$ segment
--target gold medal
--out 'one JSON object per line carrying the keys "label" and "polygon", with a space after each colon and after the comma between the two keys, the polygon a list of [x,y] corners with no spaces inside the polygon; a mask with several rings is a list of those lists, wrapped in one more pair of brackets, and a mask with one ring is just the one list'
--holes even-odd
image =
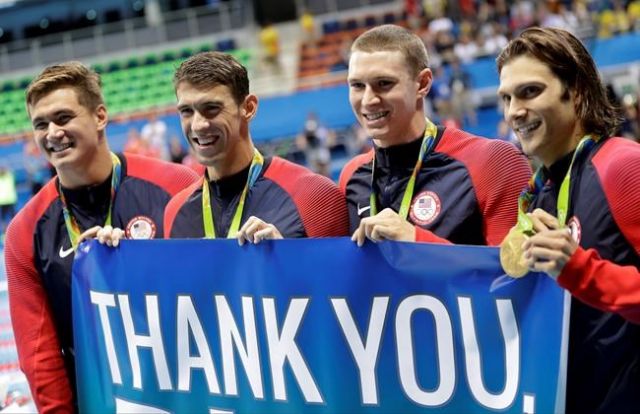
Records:
{"label": "gold medal", "polygon": [[522,232],[523,231],[514,226],[509,232],[500,245],[500,260],[502,267],[506,274],[514,278],[520,278],[527,274],[529,270],[525,260],[522,246],[528,237]]}

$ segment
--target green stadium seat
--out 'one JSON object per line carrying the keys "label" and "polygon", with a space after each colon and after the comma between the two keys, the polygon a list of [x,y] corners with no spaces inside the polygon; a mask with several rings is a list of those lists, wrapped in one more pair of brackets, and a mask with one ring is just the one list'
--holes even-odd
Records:
{"label": "green stadium seat", "polygon": [[118,61],[112,61],[107,64],[107,71],[109,72],[113,72],[120,71],[123,67],[122,62]]}
{"label": "green stadium seat", "polygon": [[176,59],[177,57],[177,53],[174,51],[164,51],[162,55],[162,61],[166,62],[170,62]]}

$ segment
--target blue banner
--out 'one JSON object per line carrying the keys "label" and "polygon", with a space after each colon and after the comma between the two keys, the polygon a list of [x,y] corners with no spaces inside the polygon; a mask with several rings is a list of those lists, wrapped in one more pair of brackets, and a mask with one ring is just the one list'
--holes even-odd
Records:
{"label": "blue banner", "polygon": [[480,412],[538,413],[563,411],[565,387],[567,296],[548,276],[534,273],[516,281],[505,276],[500,268],[497,248],[386,242],[358,247],[346,238],[268,241],[241,247],[233,240],[183,240],[125,241],[115,250],[92,242],[81,246],[74,265],[72,288],[79,403],[81,412],[262,413],[417,413],[429,408],[445,413]]}

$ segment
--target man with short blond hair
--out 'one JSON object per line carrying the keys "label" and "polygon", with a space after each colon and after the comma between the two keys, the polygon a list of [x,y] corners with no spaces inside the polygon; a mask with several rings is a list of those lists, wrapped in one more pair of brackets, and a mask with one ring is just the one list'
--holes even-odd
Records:
{"label": "man with short blond hair", "polygon": [[391,240],[486,245],[498,245],[515,222],[513,214],[516,209],[518,194],[531,173],[526,160],[510,143],[478,137],[454,128],[437,126],[424,116],[424,99],[431,88],[432,78],[427,52],[420,38],[406,29],[392,25],[383,25],[363,33],[352,45],[348,77],[350,103],[358,121],[373,139],[374,150],[356,157],[343,168],[339,184],[347,199],[353,240],[362,245],[366,239],[374,241]]}

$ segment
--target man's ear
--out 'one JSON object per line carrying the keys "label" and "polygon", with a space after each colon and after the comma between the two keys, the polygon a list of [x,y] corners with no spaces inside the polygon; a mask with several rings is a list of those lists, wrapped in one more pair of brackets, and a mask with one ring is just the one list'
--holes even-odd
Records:
{"label": "man's ear", "polygon": [[108,115],[106,107],[104,104],[101,104],[96,108],[94,116],[96,117],[97,127],[97,131],[101,132],[105,131],[108,121]]}
{"label": "man's ear", "polygon": [[418,95],[423,99],[426,97],[430,90],[433,80],[433,76],[432,72],[430,68],[424,68],[418,75],[417,80],[419,84],[418,91]]}
{"label": "man's ear", "polygon": [[258,100],[257,96],[253,94],[248,94],[245,98],[241,106],[241,113],[243,117],[246,121],[250,121],[254,117],[257,112],[258,104]]}

